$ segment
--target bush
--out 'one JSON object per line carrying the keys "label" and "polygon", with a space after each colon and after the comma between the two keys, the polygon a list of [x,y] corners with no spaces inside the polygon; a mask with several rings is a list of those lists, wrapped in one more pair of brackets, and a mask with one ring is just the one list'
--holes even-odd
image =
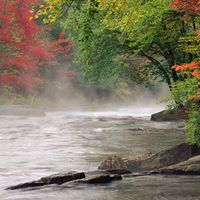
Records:
{"label": "bush", "polygon": [[189,115],[189,118],[185,125],[186,131],[187,142],[189,142],[191,144],[195,144],[199,146],[200,146],[200,109],[198,109],[194,111]]}
{"label": "bush", "polygon": [[198,80],[195,78],[188,78],[183,81],[178,81],[172,85],[171,92],[171,96],[169,100],[174,100],[176,104],[175,108],[176,107],[185,106],[189,104],[193,103],[193,97],[197,95],[198,91]]}

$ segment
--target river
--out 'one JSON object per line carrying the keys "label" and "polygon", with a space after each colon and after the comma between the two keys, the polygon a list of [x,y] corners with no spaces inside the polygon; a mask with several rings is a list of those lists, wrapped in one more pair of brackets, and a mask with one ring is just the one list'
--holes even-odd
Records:
{"label": "river", "polygon": [[130,157],[150,152],[156,152],[184,141],[184,134],[183,130],[178,123],[170,122],[153,122],[149,120],[150,113],[157,111],[151,108],[133,109],[120,108],[120,109],[101,111],[75,111],[64,109],[60,111],[46,111],[44,116],[34,116],[0,115],[0,199],[3,200],[87,200],[190,200],[196,200],[200,199],[200,177],[186,176],[159,176],[161,175],[131,178],[126,178],[121,181],[117,181],[107,185],[93,186],[82,185],[77,186],[63,185],[60,186],[52,185],[44,187],[38,190],[29,189],[24,191],[20,190],[12,191],[5,190],[6,187],[32,180],[55,173],[62,172],[77,171],[79,172],[96,170],[101,161],[109,155],[119,155],[123,157]]}

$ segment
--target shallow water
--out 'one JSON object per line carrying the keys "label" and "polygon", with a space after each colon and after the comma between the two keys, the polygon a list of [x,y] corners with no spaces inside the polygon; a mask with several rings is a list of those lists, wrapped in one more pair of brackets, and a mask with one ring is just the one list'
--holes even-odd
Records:
{"label": "shallow water", "polygon": [[46,116],[37,117],[25,116],[9,116],[4,115],[0,116],[0,199],[11,200],[47,200],[63,199],[73,200],[77,199],[84,200],[94,200],[103,199],[107,200],[136,199],[147,200],[151,199],[160,200],[182,199],[186,200],[195,200],[200,199],[200,178],[196,177],[184,176],[180,177],[174,176],[152,176],[132,178],[126,178],[121,181],[106,185],[98,186],[73,186],[68,185],[56,186],[55,185],[44,187],[38,190],[14,191],[9,191],[3,190],[8,186],[33,180],[48,175],[59,172],[78,171],[91,171],[96,170],[100,162],[109,155],[119,155],[123,157],[131,157],[140,154],[157,151],[174,145],[183,141],[184,135],[183,131],[177,123],[169,123],[150,122],[148,115],[154,110],[147,108],[141,110],[121,109],[113,111],[100,112],[96,111],[84,112],[80,112],[65,110],[57,112],[46,112]]}

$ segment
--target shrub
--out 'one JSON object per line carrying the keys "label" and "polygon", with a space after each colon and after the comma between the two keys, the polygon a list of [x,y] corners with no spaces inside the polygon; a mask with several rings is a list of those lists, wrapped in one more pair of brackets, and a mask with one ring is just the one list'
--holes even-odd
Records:
{"label": "shrub", "polygon": [[198,80],[195,78],[188,78],[183,81],[178,81],[172,85],[171,90],[171,94],[168,100],[174,101],[175,103],[175,105],[170,105],[173,107],[178,107],[187,106],[191,104],[196,100],[193,99],[197,96],[198,90]]}
{"label": "shrub", "polygon": [[185,125],[186,130],[186,134],[187,142],[189,142],[191,144],[195,144],[199,146],[200,146],[200,109],[195,109],[197,110],[192,111],[189,116],[189,118]]}

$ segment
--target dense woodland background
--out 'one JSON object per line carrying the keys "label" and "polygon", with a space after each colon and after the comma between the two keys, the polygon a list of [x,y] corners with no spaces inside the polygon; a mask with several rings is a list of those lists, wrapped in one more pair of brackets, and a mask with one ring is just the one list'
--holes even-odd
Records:
{"label": "dense woodland background", "polygon": [[168,99],[174,102],[170,107],[187,108],[190,117],[186,124],[189,142],[200,144],[200,117],[199,100],[200,92],[199,88],[200,72],[200,0],[197,0],[114,0],[0,0],[0,93],[2,103],[33,103],[34,99],[41,98],[55,100],[56,95],[62,95],[68,92],[69,85],[79,91],[84,91],[85,95],[90,95],[93,90],[99,97],[111,95],[123,97],[129,94],[129,87],[138,84],[152,88],[153,84],[167,83],[171,93]]}

